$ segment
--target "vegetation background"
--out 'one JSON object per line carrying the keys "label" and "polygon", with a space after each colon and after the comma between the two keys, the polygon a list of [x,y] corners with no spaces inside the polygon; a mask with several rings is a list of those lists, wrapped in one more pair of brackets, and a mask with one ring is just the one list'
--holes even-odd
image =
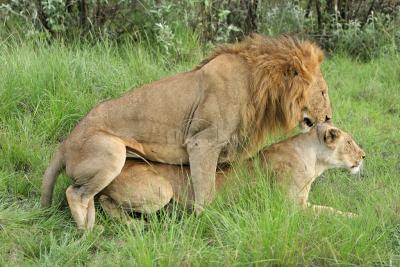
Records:
{"label": "vegetation background", "polygon": [[[136,265],[140,266],[219,265],[329,266],[335,265],[400,266],[400,55],[400,0],[309,0],[305,1],[205,0],[145,0],[139,1],[113,0],[0,0],[0,266],[57,265]],[[327,215],[318,215],[298,210],[268,186],[268,175],[259,172],[254,179],[239,167],[232,180],[241,190],[223,193],[201,217],[195,217],[176,208],[146,217],[150,225],[138,223],[127,225],[111,220],[98,208],[97,224],[104,226],[85,234],[76,230],[65,202],[64,192],[69,183],[68,177],[61,176],[56,188],[53,208],[41,211],[39,204],[41,176],[58,142],[64,139],[75,125],[95,103],[120,95],[130,89],[174,73],[189,70],[217,43],[239,40],[254,31],[269,35],[288,33],[315,40],[326,50],[327,58],[323,66],[333,104],[335,124],[354,135],[367,153],[365,171],[362,177],[354,177],[343,171],[329,171],[318,180],[312,190],[311,201],[358,213],[359,217],[351,219]]]}

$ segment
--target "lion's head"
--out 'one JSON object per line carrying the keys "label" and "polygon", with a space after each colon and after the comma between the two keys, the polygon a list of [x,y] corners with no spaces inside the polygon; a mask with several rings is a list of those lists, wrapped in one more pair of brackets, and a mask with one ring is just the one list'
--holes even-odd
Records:
{"label": "lion's head", "polygon": [[329,97],[328,92],[328,88],[323,76],[320,70],[318,69],[316,74],[309,87],[307,92],[308,96],[304,100],[304,104],[302,108],[302,116],[300,119],[300,127],[304,133],[305,132],[308,131],[314,124],[322,122],[330,121],[332,117],[331,106]]}
{"label": "lion's head", "polygon": [[255,146],[262,143],[266,135],[279,129],[290,131],[299,124],[303,131],[307,131],[317,123],[328,121],[332,118],[331,107],[328,92],[328,87],[321,72],[320,66],[323,60],[323,53],[318,46],[308,41],[300,41],[294,37],[283,36],[276,38],[270,38],[255,34],[248,37],[239,43],[222,45],[215,49],[212,55],[204,60],[197,68],[200,68],[219,55],[224,54],[234,54],[242,57],[247,64],[252,76],[249,81],[250,87],[250,96],[248,104],[242,112],[243,128],[244,133]]}
{"label": "lion's head", "polygon": [[[303,131],[307,131],[317,123],[329,121],[332,116],[330,101],[328,93],[328,86],[322,74],[320,67],[323,60],[323,54],[320,48],[316,45],[307,41],[300,41],[295,38],[284,36],[277,38],[267,38],[257,35],[243,41],[250,43],[249,55],[247,56],[253,71],[253,91],[251,105],[253,105],[256,113],[256,129],[262,129],[265,127],[264,131],[270,131],[279,128],[289,131],[299,125]],[[262,132],[260,137],[264,135]]]}
{"label": "lion's head", "polygon": [[323,123],[317,125],[316,129],[318,137],[320,141],[323,145],[320,154],[321,159],[330,167],[334,167],[345,168],[349,170],[354,174],[359,172],[361,168],[365,154],[363,150],[357,145],[351,136],[347,133],[337,128],[329,123]]}

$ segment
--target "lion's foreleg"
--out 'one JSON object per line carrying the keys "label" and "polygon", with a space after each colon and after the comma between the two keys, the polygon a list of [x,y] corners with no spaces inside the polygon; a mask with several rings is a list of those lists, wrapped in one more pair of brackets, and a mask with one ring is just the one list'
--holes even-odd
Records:
{"label": "lion's foreleg", "polygon": [[189,156],[191,175],[191,179],[194,196],[194,209],[196,213],[202,212],[203,208],[213,200],[215,193],[215,176],[218,158],[222,147],[206,138],[193,138],[187,143],[187,148]]}

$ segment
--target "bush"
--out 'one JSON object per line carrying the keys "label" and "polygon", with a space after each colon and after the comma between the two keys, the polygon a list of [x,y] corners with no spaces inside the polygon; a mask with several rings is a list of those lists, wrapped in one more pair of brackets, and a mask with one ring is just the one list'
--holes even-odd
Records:
{"label": "bush", "polygon": [[347,29],[339,28],[333,34],[333,43],[335,46],[330,45],[331,50],[336,51],[343,52],[355,58],[365,61],[383,54],[397,52],[400,47],[400,33],[399,28],[395,29],[389,29],[385,27],[388,25],[384,23],[385,19],[383,16],[371,17],[371,23],[369,23],[362,28],[358,21],[353,21],[347,25]]}
{"label": "bush", "polygon": [[44,0],[39,1],[9,0],[3,2],[0,7],[4,28],[0,35],[27,38],[44,38],[48,39],[61,38],[65,40],[88,39],[130,40],[134,41],[147,40],[156,50],[161,50],[167,55],[184,56],[186,52],[179,47],[185,42],[181,38],[198,38],[205,45],[237,40],[250,33],[256,31],[269,35],[276,35],[282,33],[292,33],[314,39],[329,52],[340,52],[365,61],[379,55],[399,50],[400,36],[400,1],[383,0],[378,2],[346,0],[340,1],[325,0],[291,1],[270,1],[266,3],[255,0],[145,0],[139,1],[117,0]]}

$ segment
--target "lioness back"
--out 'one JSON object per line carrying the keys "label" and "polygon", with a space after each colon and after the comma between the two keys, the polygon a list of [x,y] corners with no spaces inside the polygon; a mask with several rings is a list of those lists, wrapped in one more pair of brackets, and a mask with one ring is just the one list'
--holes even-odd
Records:
{"label": "lioness back", "polygon": [[[311,185],[317,176],[327,169],[334,168],[345,168],[353,172],[358,171],[365,155],[349,134],[333,126],[328,125],[318,126],[307,133],[301,134],[275,144],[260,151],[261,167],[273,171],[275,182],[287,192],[289,198],[304,207],[308,207],[308,196]],[[189,166],[176,166],[167,164],[155,163],[150,164],[139,160],[128,160],[125,165],[120,175],[101,193],[109,196],[117,203],[122,204],[127,210],[132,209],[131,203],[138,203],[137,196],[141,197],[143,201],[149,200],[153,201],[159,197],[164,199],[162,204],[168,203],[162,195],[169,194],[170,187],[173,191],[168,200],[172,198],[177,202],[185,205],[193,200],[189,176],[190,172]],[[231,170],[230,166],[221,166],[216,177],[216,186],[217,190],[223,187]],[[251,170],[254,163],[252,158],[247,163]]]}

